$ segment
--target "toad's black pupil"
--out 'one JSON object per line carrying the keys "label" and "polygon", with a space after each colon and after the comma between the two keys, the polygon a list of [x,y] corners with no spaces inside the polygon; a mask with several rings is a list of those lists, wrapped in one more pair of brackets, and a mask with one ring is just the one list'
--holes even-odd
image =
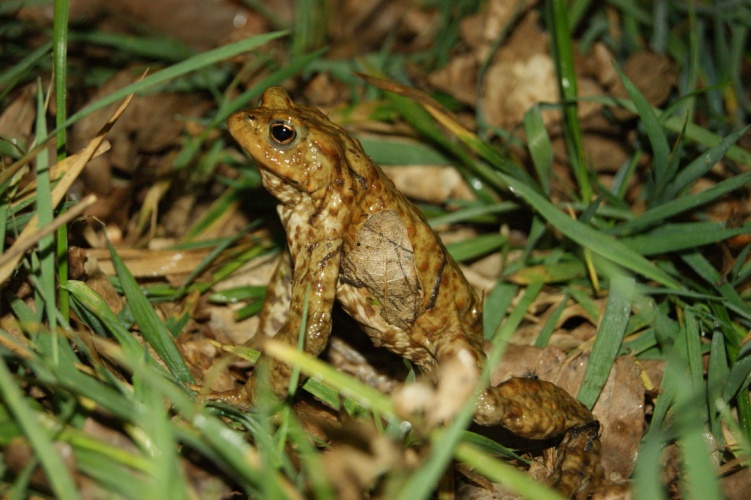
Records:
{"label": "toad's black pupil", "polygon": [[271,134],[274,139],[281,144],[287,144],[291,142],[295,138],[296,134],[294,128],[286,124],[274,124],[271,128]]}

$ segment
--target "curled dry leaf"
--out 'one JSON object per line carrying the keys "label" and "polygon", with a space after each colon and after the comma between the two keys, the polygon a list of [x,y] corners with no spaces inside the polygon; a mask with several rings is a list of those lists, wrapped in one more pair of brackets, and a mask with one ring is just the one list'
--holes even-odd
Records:
{"label": "curled dry leaf", "polygon": [[[521,123],[524,113],[534,104],[540,102],[554,102],[558,100],[555,69],[553,62],[549,55],[548,36],[539,27],[539,16],[536,11],[530,11],[512,28],[508,40],[499,48],[485,74],[479,99],[484,119],[491,125],[512,128]],[[428,79],[432,85],[453,95],[466,104],[473,105],[477,102],[476,92],[478,72],[488,56],[488,51],[508,22],[512,13],[507,6],[498,6],[499,2],[490,2],[487,11],[477,16],[480,20],[472,22],[481,24],[482,41],[477,44],[470,55],[464,54],[452,59],[446,67],[431,74]],[[543,115],[546,122],[557,119],[558,114],[547,113]],[[462,30],[465,36],[473,36],[471,30]]]}

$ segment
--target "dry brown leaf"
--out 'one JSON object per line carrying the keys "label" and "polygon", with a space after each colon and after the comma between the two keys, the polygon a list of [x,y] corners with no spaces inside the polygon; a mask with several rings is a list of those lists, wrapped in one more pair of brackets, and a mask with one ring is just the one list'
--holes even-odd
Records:
{"label": "dry brown leaf", "polygon": [[[212,105],[194,94],[162,93],[140,96],[131,104],[109,136],[113,151],[107,157],[94,160],[87,166],[83,177],[87,185],[98,193],[107,194],[113,190],[113,169],[131,175],[140,167],[139,155],[155,153],[179,146],[180,135],[184,126],[185,120],[177,120],[176,117],[190,118],[199,116]],[[103,119],[110,114],[115,104],[96,111],[83,118],[74,125],[70,138],[70,147],[75,150],[83,144],[96,130]],[[93,103],[133,82],[141,70],[126,69],[119,72],[109,80],[91,96],[89,103]]]}
{"label": "dry brown leaf", "polygon": [[[6,467],[17,474],[21,474],[24,469],[32,463],[36,464],[33,471],[28,479],[31,485],[44,491],[51,491],[49,481],[43,468],[39,463],[35,451],[29,443],[23,438],[13,438],[3,449],[3,462]],[[81,487],[81,481],[85,476],[79,473],[72,445],[66,442],[56,440],[53,444],[53,449],[59,454],[63,464],[72,478],[74,479],[78,487]]]}
{"label": "dry brown leaf", "polygon": [[328,480],[335,489],[337,498],[342,499],[361,498],[364,491],[370,490],[377,478],[388,472],[395,477],[408,475],[409,469],[404,457],[405,452],[400,444],[379,433],[373,425],[356,422],[349,422],[344,425],[328,427],[328,434],[332,443],[323,456],[321,462]]}
{"label": "dry brown leaf", "polygon": [[30,83],[24,87],[0,114],[0,136],[5,141],[9,141],[15,144],[28,144],[32,134],[32,128],[36,115],[34,95],[37,87],[37,83]]}
{"label": "dry brown leaf", "polygon": [[468,105],[474,105],[477,95],[476,88],[477,72],[479,67],[476,58],[473,54],[458,54],[452,58],[444,67],[437,70],[428,75],[427,80],[433,87],[448,92],[458,101]]}
{"label": "dry brown leaf", "polygon": [[641,381],[641,371],[631,357],[618,357],[613,367],[611,373],[593,410],[603,427],[602,440],[603,451],[601,462],[608,480],[619,482],[627,480],[633,472],[643,432],[645,388]]}
{"label": "dry brown leaf", "polygon": [[381,167],[384,172],[394,183],[398,190],[411,199],[424,201],[429,203],[440,204],[444,203],[449,199],[475,200],[474,194],[462,177],[453,167],[437,165],[411,165],[409,166],[391,166]]}
{"label": "dry brown leaf", "polygon": [[[117,249],[120,257],[135,278],[150,278],[163,277],[167,275],[188,274],[196,269],[198,265],[208,254],[209,250],[164,250],[160,251],[128,248]],[[107,249],[92,249],[87,252],[90,257],[96,259],[103,273],[114,276],[115,272],[111,259],[111,255]]]}
{"label": "dry brown leaf", "polygon": [[332,0],[329,8],[328,25],[328,32],[330,41],[335,42],[328,56],[335,58],[345,58],[364,53],[376,47],[381,46],[383,39],[387,37],[399,27],[402,19],[410,7],[409,3],[402,0],[385,0],[377,2],[364,2],[356,0]]}
{"label": "dry brown leaf", "polygon": [[[53,206],[57,206],[88,163],[100,149],[105,140],[106,136],[133,98],[132,93],[122,103],[98,133],[81,152],[70,156],[59,162],[56,167],[61,172],[62,177],[52,190],[51,201]],[[37,230],[38,218],[35,214],[29,221],[22,232],[7,252],[0,259],[0,283],[5,282],[15,268],[22,255],[19,249],[28,247],[31,242],[38,241],[39,236]]]}
{"label": "dry brown leaf", "polygon": [[[108,31],[132,33],[135,26],[141,26],[148,32],[162,34],[165,38],[178,40],[199,51],[204,51],[221,45],[230,41],[263,33],[269,30],[264,17],[232,0],[213,0],[209,2],[201,0],[70,0],[70,19],[79,22],[99,22],[99,28]],[[53,4],[43,3],[38,7],[23,7],[19,13],[19,17],[43,25],[52,25],[53,13]],[[290,21],[291,2],[278,1],[274,5],[275,13]]]}
{"label": "dry brown leaf", "polygon": [[[672,90],[677,80],[676,71],[668,56],[645,51],[632,54],[623,66],[622,71],[640,91],[652,106],[658,106],[664,102]],[[611,91],[613,96],[627,98],[628,94],[620,79],[617,79]],[[614,115],[620,119],[627,119],[636,115],[622,108],[612,108]]]}
{"label": "dry brown leaf", "polygon": [[[52,206],[57,205],[86,165],[88,161],[92,158],[103,142],[107,132],[119,115],[118,112],[95,139],[94,138],[82,152],[68,157],[58,163],[61,169],[66,172],[64,176],[52,190]],[[41,232],[37,230],[39,220],[35,213],[11,247],[0,258],[0,283],[5,282],[14,270],[23,253],[54,228],[49,227]],[[56,219],[57,227],[68,222],[71,217],[64,214]],[[80,208],[85,208],[92,204],[97,198],[92,195],[85,199],[87,205]],[[125,105],[131,98],[127,99]],[[81,214],[77,213],[76,217]]]}
{"label": "dry brown leaf", "polygon": [[[489,124],[509,129],[513,128],[522,122],[524,114],[532,105],[541,102],[556,102],[559,98],[556,77],[555,66],[548,50],[548,36],[540,30],[538,16],[535,11],[530,11],[513,31],[508,41],[498,52],[486,74],[483,84],[483,94],[480,98],[480,105],[484,111],[484,115]],[[543,122],[548,123],[559,118],[559,113],[547,111],[543,113]]]}
{"label": "dry brown leaf", "polygon": [[751,489],[751,471],[748,467],[743,467],[723,477],[722,478],[720,483],[725,497],[729,500],[744,500],[748,498],[749,492]]}
{"label": "dry brown leaf", "polygon": [[[95,195],[89,195],[74,206],[51,221],[42,228],[32,232],[27,232],[29,225],[27,225],[21,235],[7,251],[0,256],[0,283],[4,282],[10,275],[18,262],[24,253],[39,242],[43,238],[53,233],[62,226],[66,225],[78,217],[89,207],[95,203],[96,199]],[[36,226],[37,220],[37,216],[35,215],[32,220]]]}

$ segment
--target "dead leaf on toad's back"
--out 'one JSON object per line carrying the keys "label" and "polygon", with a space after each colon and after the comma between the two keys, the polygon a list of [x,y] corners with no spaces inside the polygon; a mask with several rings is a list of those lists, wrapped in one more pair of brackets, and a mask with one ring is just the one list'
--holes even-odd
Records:
{"label": "dead leaf on toad's back", "polygon": [[354,286],[367,288],[382,307],[382,314],[387,321],[406,330],[414,323],[416,314],[420,312],[420,304],[422,300],[422,291],[417,277],[414,260],[414,252],[408,236],[406,227],[395,211],[387,210],[371,216],[358,232],[355,247],[342,259],[341,280]]}

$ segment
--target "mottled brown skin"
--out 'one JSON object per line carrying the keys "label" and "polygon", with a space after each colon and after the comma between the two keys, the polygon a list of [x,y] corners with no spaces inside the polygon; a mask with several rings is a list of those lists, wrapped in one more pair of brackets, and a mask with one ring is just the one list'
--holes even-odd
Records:
{"label": "mottled brown skin", "polygon": [[[425,410],[435,424],[450,419],[475,389],[485,358],[482,348],[482,317],[480,300],[419,210],[406,199],[364,152],[360,144],[315,108],[294,104],[284,89],[273,87],[265,91],[257,108],[234,113],[228,120],[229,132],[256,161],[265,187],[279,200],[278,212],[287,235],[288,253],[279,261],[261,317],[261,333],[296,345],[307,289],[309,310],[304,351],[318,356],[326,346],[331,330],[332,308],[336,300],[360,324],[376,346],[382,346],[420,366],[424,372],[438,375],[436,407]],[[589,410],[556,385],[533,378],[515,378],[481,393],[474,421],[487,426],[500,425],[527,439],[548,439],[570,431],[558,453],[559,465],[553,480],[563,493],[571,495],[586,487],[590,478],[583,477],[584,461],[596,464],[599,450],[598,425]],[[267,369],[272,392],[280,398],[287,395],[291,369],[282,363],[262,355],[245,387],[233,396],[232,403],[253,404],[257,374]],[[459,384],[442,379],[442,373],[462,376]]]}

